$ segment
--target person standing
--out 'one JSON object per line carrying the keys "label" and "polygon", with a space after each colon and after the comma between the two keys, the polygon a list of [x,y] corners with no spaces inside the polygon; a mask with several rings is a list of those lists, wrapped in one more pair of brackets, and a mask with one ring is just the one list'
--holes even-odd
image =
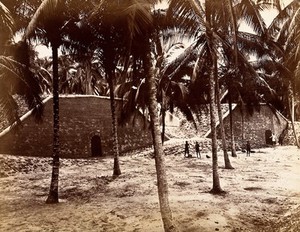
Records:
{"label": "person standing", "polygon": [[189,145],[187,141],[185,143],[185,157],[189,157]]}
{"label": "person standing", "polygon": [[275,148],[276,142],[276,136],[273,132],[270,138],[272,139],[272,144]]}
{"label": "person standing", "polygon": [[[197,141],[195,145],[196,157],[199,158],[201,159],[200,148],[200,146],[198,142]],[[199,156],[200,157],[198,157],[198,156]]]}
{"label": "person standing", "polygon": [[251,147],[250,142],[248,139],[246,146],[246,156],[249,156],[250,158]]}

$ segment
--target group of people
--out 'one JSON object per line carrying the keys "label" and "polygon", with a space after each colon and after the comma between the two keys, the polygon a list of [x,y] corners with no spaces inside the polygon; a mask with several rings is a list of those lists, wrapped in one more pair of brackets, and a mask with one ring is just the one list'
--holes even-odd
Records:
{"label": "group of people", "polygon": [[[185,157],[189,157],[189,158],[193,156],[190,154],[189,148],[190,150],[189,146],[190,146],[187,140],[185,143]],[[200,146],[198,142],[195,143],[195,148],[196,156],[197,158],[201,158],[200,150]]]}
{"label": "group of people", "polygon": [[[191,158],[193,156],[190,153],[190,146],[187,140],[185,143],[185,148],[184,153],[185,157]],[[195,148],[196,156],[197,158],[201,158],[200,150],[200,146],[198,142],[196,142],[194,146]],[[251,149],[251,145],[249,140],[247,140],[246,145],[246,156],[249,156],[250,158]],[[273,146],[277,145],[276,144],[276,136],[273,132],[271,136]],[[281,143],[283,142],[279,141],[280,145],[282,145]]]}

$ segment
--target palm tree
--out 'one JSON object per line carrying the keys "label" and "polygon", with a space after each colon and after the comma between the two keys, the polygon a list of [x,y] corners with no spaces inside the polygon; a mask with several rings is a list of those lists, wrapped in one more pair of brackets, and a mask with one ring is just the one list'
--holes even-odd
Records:
{"label": "palm tree", "polygon": [[41,40],[46,44],[50,43],[52,50],[52,54],[53,80],[52,78],[53,86],[52,90],[53,98],[53,152],[52,175],[49,193],[46,203],[58,203],[58,189],[59,167],[59,155],[60,151],[59,146],[59,88],[58,65],[58,49],[62,42],[63,34],[63,30],[67,22],[65,17],[66,15],[65,1],[57,0],[44,0],[35,13],[27,28],[23,37],[24,41],[29,38],[33,36],[37,37]]}
{"label": "palm tree", "polygon": [[[99,79],[104,79],[102,69],[99,73],[98,67],[102,63],[97,56],[97,50],[99,50],[101,37],[99,30],[102,26],[100,20],[102,18],[97,18],[97,20],[93,20],[90,12],[93,12],[95,7],[91,2],[87,2],[83,4],[78,5],[76,1],[74,1],[72,6],[75,10],[80,16],[78,22],[72,24],[67,28],[68,38],[67,37],[68,43],[64,43],[64,45],[67,49],[70,54],[70,58],[75,62],[79,64],[76,65],[76,78],[80,84],[81,94],[98,94],[98,89],[96,83]],[[100,12],[97,13],[101,14]]]}
{"label": "palm tree", "polygon": [[[191,0],[180,2],[175,0],[170,2],[170,15],[175,15],[179,23],[179,25],[196,38],[197,43],[198,57],[195,67],[194,78],[195,84],[200,77],[205,77],[209,80],[211,91],[211,86],[215,82],[209,79],[213,77],[213,73],[217,74],[218,72],[214,70],[217,64],[225,64],[227,72],[223,79],[228,80],[227,84],[230,112],[232,112],[232,103],[235,99],[233,87],[245,84],[244,80],[251,81],[253,88],[258,86],[270,92],[272,91],[264,79],[258,75],[247,58],[247,55],[255,52],[259,56],[264,56],[267,52],[266,47],[277,46],[266,35],[266,27],[257,7],[251,0],[244,0],[233,4],[233,1],[208,1],[202,2]],[[256,35],[250,35],[238,31],[238,21],[244,19],[253,28]],[[236,155],[233,129],[231,132],[231,144],[232,156]],[[247,48],[250,53],[246,54],[240,48]],[[210,93],[210,101],[214,97],[213,93]],[[211,102],[211,111],[214,111],[214,106]],[[255,43],[258,38],[260,44]],[[213,152],[216,145],[212,145]],[[211,119],[213,128],[214,119]],[[215,76],[215,80],[220,79]],[[213,168],[214,172],[218,169]],[[217,164],[214,161],[213,165]],[[251,44],[252,48],[248,45]]]}
{"label": "palm tree", "polygon": [[158,110],[157,106],[158,104],[156,96],[157,92],[153,70],[151,67],[152,66],[151,62],[150,43],[151,42],[146,43],[145,52],[144,59],[143,59],[146,77],[146,82],[148,86],[149,102],[149,113],[151,121],[151,125],[153,137],[153,142],[154,148],[157,177],[158,190],[159,198],[161,213],[165,231],[178,231],[174,226],[172,219],[172,214],[169,206],[168,195],[168,188],[166,176],[166,169],[165,165],[164,154],[162,145],[160,129],[160,124],[158,118]]}
{"label": "palm tree", "polygon": [[24,43],[13,44],[12,42],[14,25],[14,21],[8,8],[0,1],[0,27],[2,32],[0,36],[0,107],[8,121],[11,123],[18,122],[19,118],[18,111],[18,105],[13,95],[17,94],[24,98],[27,104],[29,109],[34,109],[34,113],[37,119],[41,119],[43,107],[42,102],[40,97],[41,91],[36,78],[29,68],[31,61],[28,56],[32,52],[28,44]]}
{"label": "palm tree", "polygon": [[1,1],[9,10],[11,15],[14,20],[14,27],[13,29],[14,33],[20,32],[24,32],[24,31],[28,24],[31,19],[32,16],[40,4],[41,4],[42,0],[25,0],[27,1],[20,0],[16,0],[12,1],[8,0],[1,0]]}
{"label": "palm tree", "polygon": [[227,145],[225,131],[223,120],[223,114],[221,104],[220,87],[219,80],[217,72],[217,64],[215,64],[214,69],[214,74],[215,78],[216,88],[215,93],[216,91],[216,99],[218,115],[219,119],[220,131],[222,142],[222,147],[224,155],[225,170],[226,169],[233,169],[233,167],[231,164],[227,151]]}
{"label": "palm tree", "polygon": [[102,1],[92,15],[90,19],[91,29],[97,33],[97,55],[102,62],[102,66],[105,74],[105,77],[108,83],[110,100],[111,105],[112,127],[114,157],[113,176],[117,176],[121,175],[121,171],[119,161],[119,154],[118,129],[118,125],[116,113],[115,87],[116,81],[116,73],[118,62],[123,52],[124,43],[122,37],[124,34],[123,29],[120,24],[124,22],[122,22],[114,19],[116,11],[120,9],[122,4],[119,4],[119,1]]}
{"label": "palm tree", "polygon": [[[204,67],[206,74],[202,72],[202,76],[206,75],[208,82],[208,87],[210,112],[212,143],[212,155],[213,185],[211,192],[215,194],[224,193],[220,185],[218,170],[217,142],[216,125],[216,115],[215,92],[215,66],[217,63],[217,45],[215,35],[213,29],[215,27],[214,22],[215,13],[213,10],[213,1],[204,1],[204,8],[201,3],[197,1],[190,0],[185,2],[171,1],[170,6],[172,13],[179,17],[184,17],[180,21],[182,22],[182,26],[191,32],[198,41],[194,44],[199,45],[193,80],[194,83],[198,77],[199,78],[201,74],[198,70],[204,71]],[[205,60],[206,66],[202,65]],[[177,12],[181,12],[181,14],[176,15]]]}
{"label": "palm tree", "polygon": [[[162,146],[160,128],[158,114],[158,108],[155,76],[153,71],[151,53],[151,44],[152,22],[151,7],[153,7],[156,1],[133,0],[125,3],[124,2],[119,4],[121,10],[118,14],[120,21],[126,30],[127,34],[127,41],[125,41],[127,51],[135,57],[136,59],[138,55],[142,63],[142,65],[145,76],[148,93],[149,112],[152,132],[155,157],[155,161],[160,208],[165,231],[177,231],[173,223],[172,215],[169,204],[168,197],[169,193],[166,175],[166,171],[163,148]],[[135,46],[139,43],[140,47]]]}
{"label": "palm tree", "polygon": [[275,6],[278,10],[278,15],[274,19],[268,28],[268,32],[272,37],[276,38],[276,41],[283,47],[284,51],[283,55],[279,57],[281,63],[284,68],[279,69],[279,73],[282,79],[283,87],[284,88],[283,93],[288,94],[282,99],[285,99],[285,105],[288,106],[288,115],[290,116],[291,122],[296,144],[299,149],[300,147],[300,142],[297,136],[294,124],[294,116],[295,98],[300,99],[300,91],[299,93],[300,85],[300,81],[299,75],[300,71],[300,49],[299,45],[300,39],[300,29],[299,25],[300,9],[300,2],[295,0],[283,8],[280,4],[280,1],[276,2]]}
{"label": "palm tree", "polygon": [[189,40],[182,35],[181,36],[173,21],[168,19],[166,16],[166,12],[161,10],[154,11],[154,21],[155,29],[152,36],[153,44],[152,54],[153,54],[155,62],[154,71],[156,75],[157,88],[158,92],[158,100],[160,104],[160,109],[162,133],[161,132],[162,142],[164,144],[165,130],[165,121],[166,111],[174,112],[174,108],[178,109],[186,116],[188,120],[195,122],[192,111],[188,104],[188,87],[183,79],[185,76],[192,73],[192,67],[189,67],[192,55],[186,52],[190,49],[184,43]]}

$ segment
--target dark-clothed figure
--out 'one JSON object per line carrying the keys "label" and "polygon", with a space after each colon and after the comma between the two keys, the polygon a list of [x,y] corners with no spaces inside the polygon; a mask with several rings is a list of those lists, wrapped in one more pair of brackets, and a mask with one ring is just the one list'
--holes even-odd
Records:
{"label": "dark-clothed figure", "polygon": [[200,150],[200,146],[198,142],[196,142],[195,146],[196,156],[197,158],[201,158]]}
{"label": "dark-clothed figure", "polygon": [[189,145],[187,141],[185,143],[185,157],[189,157]]}
{"label": "dark-clothed figure", "polygon": [[250,142],[248,139],[246,146],[246,156],[250,156],[251,148]]}

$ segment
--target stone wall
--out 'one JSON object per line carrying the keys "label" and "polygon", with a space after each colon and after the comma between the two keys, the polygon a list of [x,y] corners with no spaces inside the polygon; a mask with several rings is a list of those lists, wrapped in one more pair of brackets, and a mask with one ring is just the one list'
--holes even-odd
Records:
{"label": "stone wall", "polygon": [[[267,105],[261,105],[259,111],[254,111],[252,115],[247,111],[245,110],[242,111],[240,107],[238,106],[234,109],[233,114],[233,120],[235,139],[239,148],[244,148],[247,140],[249,140],[253,148],[264,147],[267,145],[266,131],[268,130],[273,133],[279,138],[287,126],[287,122],[285,118],[279,113],[271,108]],[[224,124],[227,138],[230,138],[230,129],[229,114],[224,120]],[[218,137],[220,138],[220,132]]]}
{"label": "stone wall", "polygon": [[[210,131],[210,116],[209,105],[202,105],[202,106],[198,108],[198,111],[193,113],[193,116],[195,120],[195,125],[194,123],[187,120],[186,117],[179,110],[175,111],[175,115],[179,118],[181,119],[179,127],[166,127],[166,133],[172,138],[185,138],[202,137],[206,137],[207,135]],[[222,104],[221,107],[223,115],[228,111],[228,104]],[[219,121],[218,116],[218,114],[216,114],[216,118],[218,122]],[[196,123],[196,128],[195,126]]]}
{"label": "stone wall", "polygon": [[[89,96],[83,96],[79,97],[60,97],[60,139],[61,157],[70,157],[74,158],[81,157],[87,157],[91,156],[91,138],[95,135],[99,135],[101,139],[102,155],[107,156],[113,154],[113,149],[110,102],[108,98],[104,98]],[[45,103],[43,122],[37,125],[32,116],[27,117],[22,123],[21,126],[0,137],[0,153],[8,153],[17,155],[36,156],[52,156],[52,145],[53,133],[52,98]],[[144,126],[144,121],[142,115],[135,117],[134,124],[128,123],[122,127],[118,127],[118,134],[120,139],[119,143],[121,152],[125,152],[134,149],[152,144],[151,134],[148,125]]]}

